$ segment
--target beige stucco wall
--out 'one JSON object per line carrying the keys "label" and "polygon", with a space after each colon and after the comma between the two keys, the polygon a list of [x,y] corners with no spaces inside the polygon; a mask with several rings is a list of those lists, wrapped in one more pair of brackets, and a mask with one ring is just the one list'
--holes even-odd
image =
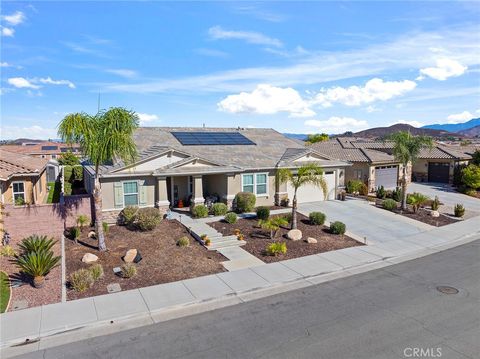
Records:
{"label": "beige stucco wall", "polygon": [[203,186],[203,190],[204,196],[211,195],[218,195],[221,199],[227,195],[227,176],[224,174],[217,174],[213,175],[207,175],[202,177]]}
{"label": "beige stucco wall", "polygon": [[366,163],[360,163],[356,162],[358,163],[353,163],[352,166],[349,166],[345,168],[345,185],[349,181],[358,178],[354,177],[354,171],[357,170],[362,170],[362,181],[366,182],[367,180],[368,182],[369,176],[370,166]]}
{"label": "beige stucco wall", "polygon": [[133,177],[111,178],[101,178],[102,201],[103,200],[102,206],[104,211],[108,211],[116,209],[115,207],[114,192],[114,183],[117,182],[128,181],[141,180],[145,180],[145,186],[147,190],[147,204],[144,206],[154,206],[155,204],[156,192],[155,194],[156,182],[156,178],[151,176],[149,177]]}
{"label": "beige stucco wall", "polygon": [[[242,174],[259,173],[268,173],[268,182],[267,195],[257,196],[256,205],[261,206],[274,205],[275,189],[275,170],[270,171],[262,171],[239,173],[235,174],[232,181],[228,188],[228,195],[233,196],[242,191],[241,182],[241,178]],[[286,193],[286,186],[284,186],[285,190]]]}
{"label": "beige stucco wall", "polygon": [[39,177],[13,177],[7,181],[2,181],[2,188],[3,202],[6,204],[13,204],[13,182],[24,182],[25,202],[31,204],[39,204],[44,203],[47,194],[47,190],[46,171],[43,171]]}

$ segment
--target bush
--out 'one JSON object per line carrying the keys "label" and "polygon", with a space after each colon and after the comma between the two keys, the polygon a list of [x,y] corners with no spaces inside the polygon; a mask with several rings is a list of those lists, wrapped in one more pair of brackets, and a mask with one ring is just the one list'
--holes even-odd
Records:
{"label": "bush", "polygon": [[15,199],[15,203],[13,203],[17,206],[22,206],[26,204],[26,203],[23,197],[18,197]]}
{"label": "bush", "polygon": [[269,208],[264,206],[261,206],[256,209],[256,215],[259,220],[267,220],[270,216],[270,210]]}
{"label": "bush", "polygon": [[183,236],[176,242],[177,246],[182,247],[186,247],[190,245],[190,241],[188,237],[187,236]]}
{"label": "bush", "polygon": [[215,216],[219,216],[224,215],[228,212],[228,208],[226,204],[222,203],[214,203],[211,208],[212,212]]}
{"label": "bush", "polygon": [[17,256],[16,264],[23,272],[32,277],[42,277],[46,275],[55,267],[59,264],[61,257],[59,256],[54,256],[53,251],[43,250],[37,252],[29,252],[18,257]]}
{"label": "bush", "polygon": [[465,213],[465,209],[463,205],[461,204],[456,204],[454,208],[454,213],[455,217],[463,217]]}
{"label": "bush", "polygon": [[435,196],[435,198],[432,202],[431,204],[431,208],[433,211],[437,211],[439,207],[440,203],[438,196]]}
{"label": "bush", "polygon": [[272,243],[267,246],[265,251],[267,255],[271,256],[275,256],[281,254],[286,254],[287,250],[287,246],[285,242],[280,242],[282,243],[276,242],[274,243]]}
{"label": "bush", "polygon": [[76,242],[77,242],[80,237],[81,231],[79,227],[71,227],[69,233],[70,238]]}
{"label": "bush", "polygon": [[346,225],[343,223],[339,221],[336,221],[330,224],[330,230],[332,234],[334,234],[343,235],[346,231]]}
{"label": "bush", "polygon": [[196,218],[203,218],[207,217],[209,212],[207,207],[204,205],[197,205],[193,207],[192,212],[193,216]]}
{"label": "bush", "polygon": [[102,227],[105,235],[108,235],[110,227],[109,226],[107,222],[102,222]]}
{"label": "bush", "polygon": [[73,173],[72,171],[73,176],[73,180],[78,181],[82,181],[83,179],[83,167],[81,166],[74,166],[73,169]]}
{"label": "bush", "polygon": [[311,212],[309,215],[309,220],[311,224],[316,225],[322,225],[324,224],[326,219],[326,215],[324,213],[320,212]]}
{"label": "bush", "polygon": [[392,191],[392,199],[397,202],[401,202],[402,200],[402,191],[400,187],[396,187],[396,189]]}
{"label": "bush", "polygon": [[261,228],[270,232],[270,238],[272,239],[275,237],[278,230],[281,226],[285,226],[289,224],[288,223],[284,217],[273,217],[275,218],[270,218],[266,220],[260,220],[259,219],[258,224]]}
{"label": "bush", "polygon": [[13,257],[17,255],[17,254],[13,248],[12,246],[8,245],[3,245],[5,246],[1,246],[0,251],[0,256],[11,257]]}
{"label": "bush", "polygon": [[351,194],[355,193],[359,193],[363,184],[365,184],[360,180],[352,180],[348,181],[346,188],[347,193]]}
{"label": "bush", "polygon": [[283,217],[288,223],[292,223],[292,219],[293,217],[292,213],[288,213],[283,216]]}
{"label": "bush", "polygon": [[135,220],[135,226],[142,231],[150,231],[154,229],[161,222],[162,218],[161,214],[158,209],[149,207],[150,208],[143,208],[139,209],[136,215]]}
{"label": "bush", "polygon": [[224,218],[225,222],[232,224],[236,223],[238,218],[236,213],[232,212],[230,212],[226,214]]}
{"label": "bush", "polygon": [[23,254],[34,253],[44,251],[50,251],[56,242],[53,238],[49,239],[45,236],[33,235],[23,239],[19,246],[23,253]]}
{"label": "bush", "polygon": [[80,160],[79,159],[76,155],[71,152],[73,151],[68,151],[66,152],[61,154],[58,160],[59,164],[65,166],[67,165],[72,166],[78,165],[80,164]]}
{"label": "bush", "polygon": [[134,277],[137,273],[137,269],[134,263],[126,263],[121,267],[122,271],[122,276],[125,278],[130,278]]}
{"label": "bush", "polygon": [[140,209],[136,206],[128,206],[124,208],[120,214],[120,220],[123,225],[127,225],[128,226],[133,224],[135,220],[137,214],[139,210]]}
{"label": "bush", "polygon": [[465,194],[472,197],[476,197],[477,195],[477,191],[473,189],[466,189],[465,192]]}
{"label": "bush", "polygon": [[480,188],[480,166],[474,165],[475,164],[471,164],[462,170],[462,183],[466,186],[473,189],[477,189]]}
{"label": "bush", "polygon": [[384,186],[379,186],[381,187],[377,187],[376,193],[376,197],[379,199],[385,199],[386,197],[386,192],[384,188]]}
{"label": "bush", "polygon": [[80,229],[84,229],[82,228],[89,223],[89,217],[83,214],[78,216],[77,217],[76,222]]}
{"label": "bush", "polygon": [[101,264],[93,264],[89,269],[91,275],[94,281],[98,280],[99,279],[104,276],[104,272],[103,268]]}
{"label": "bush", "polygon": [[256,197],[253,193],[247,192],[241,192],[237,193],[234,200],[235,206],[236,211],[240,213],[249,212],[253,211],[256,201]]}
{"label": "bush", "polygon": [[407,203],[411,205],[412,205],[413,211],[417,212],[419,208],[423,206],[430,200],[429,197],[420,193],[415,192],[407,197]]}
{"label": "bush", "polygon": [[391,211],[392,211],[397,208],[397,202],[395,200],[391,199],[385,199],[383,203],[383,208],[388,210]]}
{"label": "bush", "polygon": [[87,269],[79,269],[71,274],[70,277],[70,285],[75,291],[79,292],[83,292],[90,288],[93,285],[94,281],[91,271]]}
{"label": "bush", "polygon": [[363,196],[367,196],[369,191],[368,190],[368,186],[364,183],[363,182],[359,190],[359,194]]}

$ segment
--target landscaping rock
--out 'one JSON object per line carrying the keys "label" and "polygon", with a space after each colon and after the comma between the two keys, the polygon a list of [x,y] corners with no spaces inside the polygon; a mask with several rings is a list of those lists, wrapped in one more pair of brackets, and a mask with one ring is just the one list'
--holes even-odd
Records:
{"label": "landscaping rock", "polygon": [[439,217],[440,215],[439,211],[431,211],[431,216],[434,217]]}
{"label": "landscaping rock", "polygon": [[123,260],[127,263],[132,263],[136,257],[137,255],[137,249],[131,249],[129,250],[128,250],[123,258]]}
{"label": "landscaping rock", "polygon": [[82,262],[87,263],[93,263],[97,261],[98,260],[98,256],[95,255],[90,253],[86,253],[82,258]]}
{"label": "landscaping rock", "polygon": [[300,230],[296,229],[291,229],[287,234],[287,238],[294,241],[297,241],[302,239],[302,233]]}
{"label": "landscaping rock", "polygon": [[96,238],[96,236],[95,231],[90,231],[88,234],[88,238]]}
{"label": "landscaping rock", "polygon": [[314,244],[318,243],[317,239],[316,239],[312,237],[308,237],[305,241],[310,244]]}
{"label": "landscaping rock", "polygon": [[120,284],[118,283],[112,283],[107,285],[107,292],[110,293],[120,292],[121,290]]}

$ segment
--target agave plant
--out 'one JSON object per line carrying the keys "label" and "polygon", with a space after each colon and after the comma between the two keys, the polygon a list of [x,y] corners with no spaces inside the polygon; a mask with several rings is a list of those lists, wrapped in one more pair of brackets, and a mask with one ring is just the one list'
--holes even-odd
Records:
{"label": "agave plant", "polygon": [[26,274],[32,276],[34,281],[34,285],[37,289],[43,287],[45,276],[55,267],[59,264],[61,257],[59,256],[54,256],[54,252],[50,251],[43,250],[38,252],[30,252],[18,257],[16,261],[17,266]]}
{"label": "agave plant", "polygon": [[33,235],[23,239],[19,246],[22,251],[25,254],[43,251],[50,251],[56,242],[53,238],[47,239],[47,236]]}

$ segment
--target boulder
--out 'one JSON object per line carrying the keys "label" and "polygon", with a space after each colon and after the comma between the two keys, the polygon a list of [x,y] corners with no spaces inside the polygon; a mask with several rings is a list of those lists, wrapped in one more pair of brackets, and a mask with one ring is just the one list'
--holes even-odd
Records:
{"label": "boulder", "polygon": [[93,263],[97,261],[99,257],[91,253],[86,253],[82,258],[82,262],[87,263]]}
{"label": "boulder", "polygon": [[136,257],[137,255],[137,249],[131,249],[129,250],[128,250],[123,258],[123,260],[127,263],[132,263]]}
{"label": "boulder", "polygon": [[439,217],[440,215],[441,214],[437,211],[433,211],[432,209],[431,214],[431,216],[434,217]]}
{"label": "boulder", "polygon": [[302,233],[300,230],[296,229],[291,229],[287,234],[287,238],[294,241],[297,241],[302,239]]}
{"label": "boulder", "polygon": [[310,244],[314,244],[318,243],[317,239],[316,239],[312,237],[308,237],[305,241]]}
{"label": "boulder", "polygon": [[96,238],[96,236],[95,231],[90,231],[88,234],[88,238]]}

